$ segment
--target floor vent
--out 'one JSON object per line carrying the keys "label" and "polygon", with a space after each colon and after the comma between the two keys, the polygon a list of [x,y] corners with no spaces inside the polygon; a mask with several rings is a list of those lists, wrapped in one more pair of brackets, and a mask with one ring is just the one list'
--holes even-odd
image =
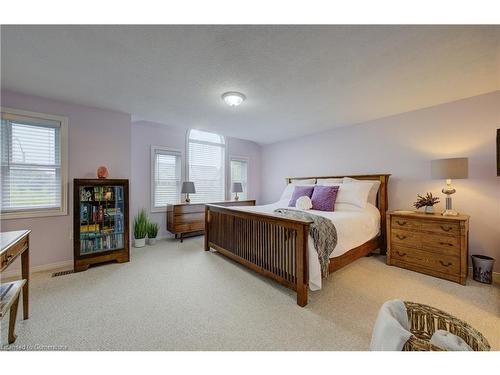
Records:
{"label": "floor vent", "polygon": [[62,271],[53,273],[52,276],[52,277],[56,277],[70,274],[74,273],[74,270],[65,270],[67,271]]}

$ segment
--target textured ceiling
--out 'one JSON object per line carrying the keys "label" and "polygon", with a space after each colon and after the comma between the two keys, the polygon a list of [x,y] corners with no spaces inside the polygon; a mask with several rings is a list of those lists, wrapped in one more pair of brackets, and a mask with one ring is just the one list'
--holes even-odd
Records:
{"label": "textured ceiling", "polygon": [[[215,130],[231,136],[267,143],[361,122],[494,91],[499,89],[499,42],[500,28],[495,26],[1,26],[1,88],[131,113],[133,118],[153,121],[176,126]],[[248,98],[241,106],[231,109],[219,97],[224,91],[242,91]]]}

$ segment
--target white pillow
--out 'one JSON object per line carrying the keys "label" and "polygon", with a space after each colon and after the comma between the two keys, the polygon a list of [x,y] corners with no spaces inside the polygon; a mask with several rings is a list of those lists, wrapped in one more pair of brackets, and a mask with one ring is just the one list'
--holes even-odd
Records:
{"label": "white pillow", "polygon": [[371,188],[368,197],[368,202],[373,205],[376,206],[378,191],[380,187],[381,183],[380,180],[359,180],[348,177],[344,177],[343,179],[343,183],[366,183],[371,184]]}
{"label": "white pillow", "polygon": [[345,203],[353,205],[363,209],[366,207],[368,197],[372,184],[362,183],[356,183],[353,182],[349,183],[345,183],[339,184],[339,189],[336,200],[336,203]]}
{"label": "white pillow", "polygon": [[308,210],[312,208],[312,202],[309,196],[301,196],[296,201],[296,203],[295,207],[302,210]]}
{"label": "white pillow", "polygon": [[316,184],[319,185],[326,186],[339,184],[343,182],[343,178],[326,178],[324,179],[317,179],[317,180]]}
{"label": "white pillow", "polygon": [[295,186],[314,186],[315,182],[315,179],[307,179],[303,180],[295,180],[286,186],[281,196],[280,200],[290,200],[293,194],[293,193]]}
{"label": "white pillow", "polygon": [[472,351],[472,349],[462,338],[451,333],[445,330],[438,330],[431,336],[430,343],[442,349],[449,351]]}

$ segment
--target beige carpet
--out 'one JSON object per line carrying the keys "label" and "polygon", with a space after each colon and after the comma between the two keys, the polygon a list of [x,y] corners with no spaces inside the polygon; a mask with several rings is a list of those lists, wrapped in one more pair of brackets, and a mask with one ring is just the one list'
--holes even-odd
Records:
{"label": "beige carpet", "polygon": [[[429,304],[449,312],[467,321],[484,334],[494,349],[500,350],[500,287],[480,284],[469,279],[465,286],[385,265],[383,257],[363,258],[330,276],[321,291],[310,293],[310,303],[304,308],[298,307],[292,292],[241,267],[221,256],[202,251],[202,237],[186,239],[183,244],[171,240],[161,241],[155,246],[132,250],[131,262],[126,264],[113,264],[92,268],[85,272],[52,278],[49,273],[33,275],[31,289],[31,315],[29,320],[21,321],[21,308],[17,324],[18,338],[13,348],[5,345],[4,349],[39,349],[62,348],[69,350],[366,350],[369,345],[372,327],[379,308],[385,300],[397,298]],[[6,344],[7,318],[2,323],[2,347]]]}

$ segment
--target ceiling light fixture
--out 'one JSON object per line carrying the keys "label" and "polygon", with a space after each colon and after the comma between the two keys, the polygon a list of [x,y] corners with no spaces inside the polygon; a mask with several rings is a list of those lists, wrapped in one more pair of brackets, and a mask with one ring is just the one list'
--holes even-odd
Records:
{"label": "ceiling light fixture", "polygon": [[246,98],[247,97],[243,94],[239,92],[227,92],[223,94],[222,93],[222,98],[225,102],[227,104],[230,106],[237,106],[241,104]]}

